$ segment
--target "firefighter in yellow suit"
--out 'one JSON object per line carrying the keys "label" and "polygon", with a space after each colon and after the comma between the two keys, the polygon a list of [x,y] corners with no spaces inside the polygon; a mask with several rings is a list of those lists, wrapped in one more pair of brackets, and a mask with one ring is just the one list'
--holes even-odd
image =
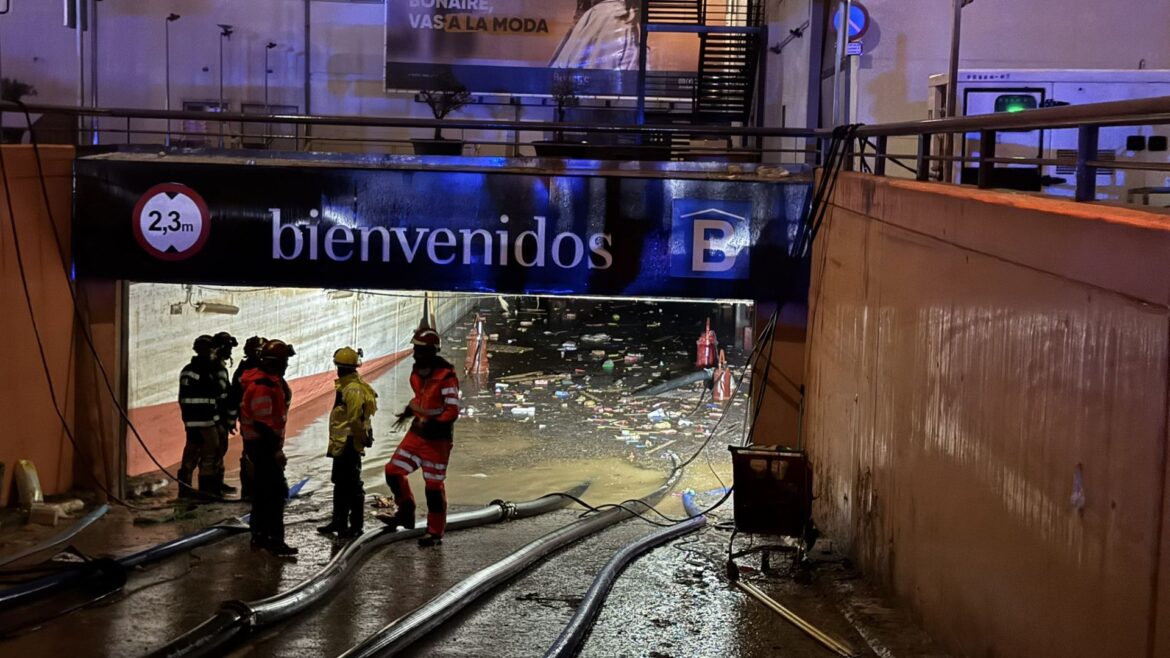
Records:
{"label": "firefighter in yellow suit", "polygon": [[377,410],[377,393],[358,375],[358,369],[362,364],[362,352],[348,347],[344,347],[334,352],[333,361],[339,376],[335,383],[335,402],[330,415],[327,455],[333,460],[331,478],[334,488],[332,520],[329,524],[318,528],[322,534],[334,534],[343,539],[361,536],[364,526],[364,491],[361,473],[361,461],[367,447],[373,445],[372,418]]}

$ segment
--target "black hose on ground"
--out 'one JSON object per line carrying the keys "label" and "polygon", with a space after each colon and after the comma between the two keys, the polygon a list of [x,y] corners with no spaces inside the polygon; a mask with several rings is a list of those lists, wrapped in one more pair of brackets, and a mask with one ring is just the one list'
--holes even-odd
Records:
{"label": "black hose on ground", "polygon": [[[549,554],[630,517],[633,513],[623,507],[617,507],[582,519],[549,533],[519,549],[508,557],[472,575],[379,631],[343,654],[341,658],[359,658],[396,655],[438,627],[468,605],[497,586],[512,578]],[[682,472],[678,466],[678,458],[672,454],[675,467],[664,484],[641,500],[646,506],[653,506],[677,484]]]}
{"label": "black hose on ground", "polygon": [[569,658],[577,655],[590,628],[598,615],[613,584],[628,564],[643,554],[665,543],[701,528],[706,522],[706,517],[701,515],[678,524],[661,529],[627,546],[614,555],[597,575],[582,600],[573,617],[545,654],[545,658]]}
{"label": "black hose on ground", "polygon": [[[399,531],[387,527],[370,531],[347,545],[318,573],[285,592],[253,602],[228,601],[209,619],[150,654],[151,658],[221,655],[225,647],[241,635],[284,621],[316,604],[345,581],[351,570],[371,552],[388,544],[423,536],[425,530],[421,528]],[[447,530],[459,530],[512,519],[535,516],[567,506],[571,501],[562,494],[550,494],[534,500],[516,503],[496,501],[478,510],[450,515]],[[579,497],[590,486],[588,481],[565,493]]]}
{"label": "black hose on ground", "polygon": [[239,519],[232,519],[188,535],[115,560],[100,560],[85,564],[78,568],[37,578],[0,591],[0,611],[23,604],[47,595],[79,584],[91,579],[97,571],[108,576],[113,571],[120,571],[124,582],[126,572],[137,567],[162,560],[173,555],[206,545],[248,530],[248,526]]}

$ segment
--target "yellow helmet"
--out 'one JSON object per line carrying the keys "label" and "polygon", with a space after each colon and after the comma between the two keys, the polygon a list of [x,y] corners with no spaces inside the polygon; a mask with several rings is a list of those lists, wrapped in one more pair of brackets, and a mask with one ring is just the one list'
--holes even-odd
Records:
{"label": "yellow helmet", "polygon": [[336,350],[333,356],[333,362],[336,366],[357,368],[362,365],[363,352],[361,349],[355,350],[347,346]]}

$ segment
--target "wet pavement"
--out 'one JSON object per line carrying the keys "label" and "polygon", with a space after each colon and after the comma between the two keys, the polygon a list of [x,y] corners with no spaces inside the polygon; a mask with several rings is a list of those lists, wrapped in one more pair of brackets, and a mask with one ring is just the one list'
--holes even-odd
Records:
{"label": "wet pavement", "polygon": [[[671,467],[668,454],[693,455],[713,429],[717,434],[686,472],[680,487],[657,507],[666,516],[683,517],[678,490],[708,491],[731,481],[727,444],[741,441],[745,399],[741,392],[724,410],[699,383],[660,397],[633,398],[630,392],[693,370],[694,343],[712,306],[573,300],[533,310],[534,300],[506,299],[510,316],[494,297],[482,301],[489,333],[498,334],[487,380],[462,382],[464,417],[458,422],[447,487],[452,511],[478,507],[494,499],[525,500],[591,480],[585,499],[596,505],[640,497],[659,485]],[[326,516],[331,493],[323,417],[288,440],[289,479],[311,478],[302,495],[288,506],[289,542],[302,550],[296,561],[279,561],[250,548],[246,533],[132,572],[124,588],[76,613],[37,625],[0,642],[0,655],[141,656],[201,622],[227,600],[256,600],[287,589],[323,567],[339,546],[313,530]],[[583,656],[824,656],[832,654],[727,583],[724,573],[732,512],[730,503],[712,513],[708,527],[640,558],[618,581],[585,646]],[[282,656],[337,655],[456,582],[548,532],[576,519],[582,511],[567,509],[536,518],[450,533],[440,549],[422,550],[409,541],[374,551],[354,577],[321,605],[290,622],[257,632],[231,655]],[[635,518],[571,546],[469,608],[411,650],[417,656],[541,656],[571,616],[597,569],[618,549],[656,528]],[[797,580],[789,555],[774,555],[769,573],[761,572],[758,554],[739,560],[743,575],[824,630],[848,642],[861,655],[936,656],[941,655],[905,616],[872,592],[824,540],[811,555],[816,567]],[[132,519],[150,515],[117,508],[72,543],[85,555],[122,555],[247,511],[241,504],[202,505],[168,524],[134,525]],[[389,426],[410,397],[407,362],[388,369],[371,382],[380,395],[374,445],[362,468],[370,497],[387,494],[381,471],[399,439]],[[448,332],[443,353],[462,371],[470,319]],[[726,311],[715,316],[721,339],[733,335]],[[728,357],[738,365],[747,359],[743,350],[731,349]],[[165,509],[165,500],[146,498],[140,503]],[[420,500],[422,483],[417,473],[410,478]],[[739,538],[737,551],[760,538]]]}

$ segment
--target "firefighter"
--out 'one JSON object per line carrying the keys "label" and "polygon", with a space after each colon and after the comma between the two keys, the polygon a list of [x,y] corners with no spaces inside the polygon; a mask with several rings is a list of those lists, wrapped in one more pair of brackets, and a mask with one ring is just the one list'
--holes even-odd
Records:
{"label": "firefighter", "polygon": [[265,549],[279,557],[292,557],[299,551],[285,543],[283,513],[284,502],[288,495],[288,486],[283,472],[287,461],[283,449],[288,411],[288,399],[285,393],[284,378],[289,358],[295,355],[293,347],[279,340],[270,340],[260,349],[260,368],[247,373],[244,379],[244,393],[240,408],[240,427],[245,451],[254,467],[251,521],[252,547]]}
{"label": "firefighter", "polygon": [[191,483],[195,468],[199,470],[198,492],[218,497],[220,493],[219,485],[222,481],[222,465],[219,460],[220,394],[218,381],[215,376],[214,350],[215,344],[212,336],[202,334],[193,342],[194,358],[181,370],[178,400],[186,433],[186,441],[178,474],[181,496],[191,496],[194,492]]}
{"label": "firefighter", "polygon": [[415,502],[406,476],[417,468],[422,468],[427,506],[427,532],[419,541],[420,546],[426,547],[440,545],[446,526],[446,500],[444,482],[453,441],[453,427],[459,413],[459,383],[452,365],[439,356],[440,338],[435,330],[424,324],[415,332],[412,340],[414,364],[410,378],[414,396],[402,413],[398,414],[394,429],[400,429],[410,419],[409,429],[385,468],[386,479],[399,509],[394,517],[378,517],[388,524],[409,529],[414,527]]}
{"label": "firefighter", "polygon": [[[242,379],[245,374],[259,368],[260,362],[259,353],[261,348],[268,339],[258,336],[253,336],[246,340],[244,346],[244,358],[239,364],[233,374],[229,394],[229,407],[234,409],[238,412],[243,396],[243,386]],[[248,501],[251,497],[253,477],[253,467],[245,452],[242,452],[240,458],[240,485],[241,500]],[[287,396],[290,403],[292,396]]]}
{"label": "firefighter", "polygon": [[362,352],[345,346],[334,352],[333,362],[337,369],[338,377],[334,384],[336,393],[334,406],[330,414],[327,456],[333,460],[331,478],[334,487],[332,520],[328,525],[316,528],[322,534],[336,534],[343,539],[361,536],[364,525],[364,492],[360,465],[366,448],[373,445],[372,418],[377,410],[377,393],[358,375],[358,369],[362,364]]}
{"label": "firefighter", "polygon": [[237,489],[223,482],[224,458],[228,449],[228,440],[230,435],[235,434],[239,409],[238,403],[234,403],[231,397],[231,378],[226,364],[232,360],[232,349],[238,345],[237,339],[227,332],[219,332],[212,337],[215,347],[214,361],[215,365],[214,378],[221,390],[218,396],[220,401],[219,412],[221,421],[218,427],[220,434],[220,441],[218,445],[218,456],[219,486],[221,495],[235,494]]}

